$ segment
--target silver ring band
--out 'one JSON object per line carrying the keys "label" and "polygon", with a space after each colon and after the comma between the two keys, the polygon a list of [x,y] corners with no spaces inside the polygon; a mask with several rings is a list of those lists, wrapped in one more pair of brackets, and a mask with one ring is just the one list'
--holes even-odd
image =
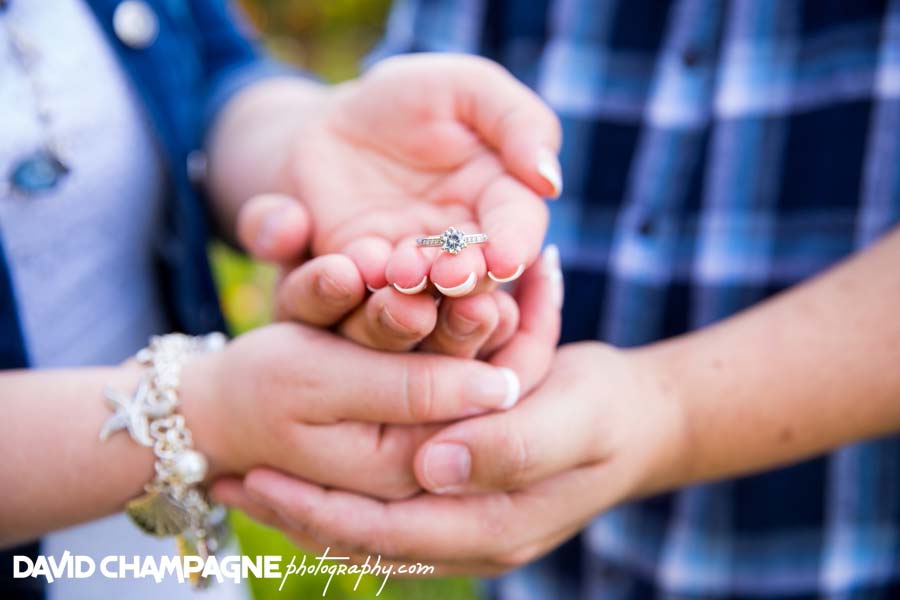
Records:
{"label": "silver ring band", "polygon": [[454,255],[458,253],[470,244],[479,244],[486,243],[488,239],[488,235],[483,233],[471,234],[466,234],[452,227],[450,227],[440,235],[424,236],[416,239],[417,245],[421,247],[440,247],[444,251]]}
{"label": "silver ring band", "polygon": [[[436,235],[434,236],[430,236],[420,237],[416,239],[417,245],[424,247],[439,247],[443,245],[442,236]],[[488,238],[487,234],[468,234],[464,236],[465,244],[477,244],[486,243]]]}

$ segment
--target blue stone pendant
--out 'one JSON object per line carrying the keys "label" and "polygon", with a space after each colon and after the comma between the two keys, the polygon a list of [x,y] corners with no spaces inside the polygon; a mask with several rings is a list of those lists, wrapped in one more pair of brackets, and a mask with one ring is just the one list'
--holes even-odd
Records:
{"label": "blue stone pendant", "polygon": [[25,195],[34,195],[51,190],[69,173],[69,169],[54,152],[47,149],[41,149],[21,159],[13,168],[9,176],[9,180],[13,189],[18,192]]}

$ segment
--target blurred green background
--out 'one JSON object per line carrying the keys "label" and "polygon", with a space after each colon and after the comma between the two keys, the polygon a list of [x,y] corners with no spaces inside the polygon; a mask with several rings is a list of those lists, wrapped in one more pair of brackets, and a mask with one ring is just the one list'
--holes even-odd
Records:
{"label": "blurred green background", "polygon": [[[327,81],[335,82],[356,76],[359,61],[380,38],[391,0],[240,0],[249,18],[262,33],[265,45],[277,56],[312,71]],[[269,322],[272,308],[271,292],[276,276],[274,269],[257,263],[221,244],[216,244],[210,249],[225,314],[233,333],[239,333]],[[424,580],[401,580],[392,578],[379,597],[389,600],[471,600],[477,597],[475,582],[464,579]],[[284,555],[283,565],[290,562],[290,556],[303,554],[278,532],[259,525],[241,514],[233,513],[232,520],[243,553],[249,555]],[[295,598],[320,598],[328,577],[318,576],[290,577],[280,593],[278,580],[254,580],[251,584],[254,597],[259,600]],[[336,599],[361,599],[374,598],[382,580],[366,576],[355,592],[356,577],[334,577],[326,597]]]}

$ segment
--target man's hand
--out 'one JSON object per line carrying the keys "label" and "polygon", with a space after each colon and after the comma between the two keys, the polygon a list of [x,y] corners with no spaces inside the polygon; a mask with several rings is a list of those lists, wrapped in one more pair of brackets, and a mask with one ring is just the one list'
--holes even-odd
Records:
{"label": "man's hand", "polygon": [[439,431],[419,448],[415,462],[417,479],[432,493],[394,502],[384,502],[295,480],[271,469],[255,469],[241,485],[226,481],[213,488],[216,496],[293,535],[299,544],[314,548],[329,547],[354,554],[378,554],[397,561],[421,561],[437,564],[437,574],[468,573],[493,574],[524,564],[557,546],[580,529],[599,512],[624,499],[650,491],[661,480],[683,445],[681,416],[677,406],[637,356],[596,343],[586,343],[561,348],[548,380],[512,411],[468,419]]}
{"label": "man's hand", "polygon": [[[259,464],[267,464],[316,481],[383,497],[405,496],[417,489],[410,460],[416,443],[422,439],[425,425],[510,407],[517,401],[518,383],[512,372],[478,361],[423,354],[390,354],[369,350],[330,333],[295,324],[279,324],[260,328],[231,342],[223,352],[195,358],[185,368],[182,391],[184,412],[193,429],[198,448],[210,458],[211,478],[228,473],[242,473]],[[412,426],[400,429],[388,425]]]}
{"label": "man's hand", "polygon": [[426,488],[443,492],[396,502],[380,502],[299,482],[265,469],[248,474],[244,488],[224,483],[220,493],[230,501],[311,541],[406,559],[413,557],[443,562],[447,569],[476,572],[513,566],[540,555],[576,531],[590,516],[619,501],[699,481],[740,475],[800,460],[848,443],[896,433],[900,427],[900,372],[896,369],[900,323],[896,318],[896,299],[900,284],[896,263],[900,250],[900,231],[893,231],[873,246],[818,277],[714,326],[640,349],[621,351],[591,343],[561,349],[548,381],[509,413],[469,419],[434,434],[416,454],[416,475]]}

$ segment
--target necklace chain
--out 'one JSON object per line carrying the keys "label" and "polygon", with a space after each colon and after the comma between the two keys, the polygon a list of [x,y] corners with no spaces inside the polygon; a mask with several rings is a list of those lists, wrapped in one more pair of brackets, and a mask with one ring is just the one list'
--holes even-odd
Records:
{"label": "necklace chain", "polygon": [[69,171],[65,161],[61,158],[60,145],[53,133],[52,111],[47,101],[45,92],[35,71],[42,58],[39,48],[22,32],[13,26],[7,18],[2,17],[9,5],[9,0],[0,0],[0,22],[6,32],[10,54],[18,64],[27,81],[31,93],[35,116],[42,130],[43,140],[40,148],[22,157],[17,161],[0,189],[5,196],[7,192],[18,192],[27,196],[54,188]]}

